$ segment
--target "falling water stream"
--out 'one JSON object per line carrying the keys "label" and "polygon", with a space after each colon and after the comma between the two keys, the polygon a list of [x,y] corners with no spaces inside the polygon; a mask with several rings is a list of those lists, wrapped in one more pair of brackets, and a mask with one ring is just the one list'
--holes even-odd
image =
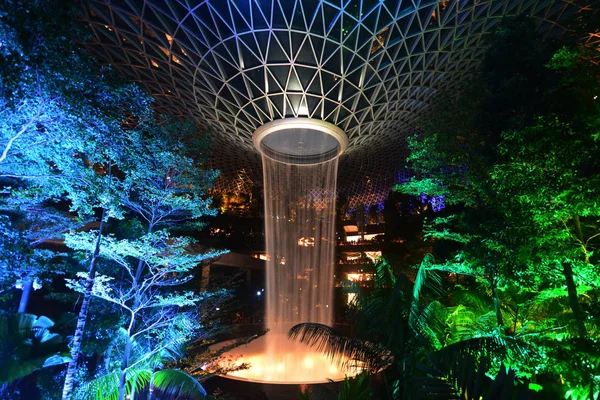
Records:
{"label": "falling water stream", "polygon": [[345,136],[336,136],[309,126],[295,126],[279,129],[264,135],[255,143],[262,155],[264,186],[266,248],[268,256],[266,278],[266,327],[269,331],[266,335],[237,350],[241,361],[251,364],[249,369],[233,372],[231,376],[254,380],[285,383],[300,382],[321,382],[330,379],[337,380],[353,374],[348,368],[342,368],[322,354],[307,346],[287,338],[287,333],[292,326],[304,322],[315,322],[328,325],[333,323],[334,260],[335,242],[335,200],[338,157],[343,150]]}
{"label": "falling water stream", "polygon": [[335,228],[335,190],[338,158],[313,165],[291,165],[272,160],[263,155],[265,195],[265,228],[267,253],[271,256],[267,263],[266,327],[272,332],[286,334],[292,326],[302,322],[316,322],[329,325],[332,323],[333,279]]}

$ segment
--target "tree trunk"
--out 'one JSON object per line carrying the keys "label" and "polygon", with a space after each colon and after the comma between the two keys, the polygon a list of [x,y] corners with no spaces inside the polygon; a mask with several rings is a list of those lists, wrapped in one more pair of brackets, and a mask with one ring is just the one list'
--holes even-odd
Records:
{"label": "tree trunk", "polygon": [[33,278],[32,278],[23,282],[22,294],[20,300],[20,301],[18,309],[18,313],[25,313],[26,311],[33,284]]}
{"label": "tree trunk", "polygon": [[203,291],[208,291],[210,280],[211,264],[209,263],[204,263],[206,264],[202,266],[200,289],[200,291],[205,292]]}
{"label": "tree trunk", "polygon": [[154,392],[154,372],[153,372],[150,379],[149,386],[148,396],[146,400],[152,400]]}
{"label": "tree trunk", "polygon": [[[132,336],[135,332],[136,321],[135,318],[135,313],[141,302],[139,295],[136,295],[132,309],[134,313],[128,329],[128,334],[126,346],[123,354],[122,363],[119,386],[119,400],[125,400],[126,384],[126,374],[129,364],[129,360],[132,344]],[[137,268],[133,283],[132,284],[135,290],[139,284],[144,268],[144,264],[142,259],[139,259]],[[153,233],[153,224],[150,224],[147,234]]]}
{"label": "tree trunk", "polygon": [[569,262],[565,262],[563,265],[563,273],[566,282],[570,306],[574,315],[579,335],[582,338],[587,336],[586,328],[584,322],[584,318],[580,306],[578,298],[576,286],[574,280],[574,276],[572,268]]}
{"label": "tree trunk", "polygon": [[129,364],[129,358],[131,351],[132,344],[133,340],[131,338],[135,324],[135,317],[136,316],[132,315],[132,321],[130,325],[130,329],[128,331],[128,335],[124,353],[123,357],[119,383],[119,400],[125,400],[126,393],[126,389],[127,377],[126,375]]}
{"label": "tree trunk", "polygon": [[103,209],[95,248],[88,271],[88,277],[85,283],[85,287],[82,304],[78,315],[76,328],[71,345],[71,356],[72,360],[69,363],[63,388],[62,399],[67,400],[71,398],[78,361],[82,340],[84,333],[92,295],[92,291],[95,279],[97,262],[99,257],[101,241],[104,226],[105,210]]}
{"label": "tree trunk", "polygon": [[503,327],[503,320],[501,312],[500,302],[497,293],[497,286],[495,281],[492,281],[491,285],[492,291],[493,300],[495,312],[496,313],[497,323],[499,327]]}

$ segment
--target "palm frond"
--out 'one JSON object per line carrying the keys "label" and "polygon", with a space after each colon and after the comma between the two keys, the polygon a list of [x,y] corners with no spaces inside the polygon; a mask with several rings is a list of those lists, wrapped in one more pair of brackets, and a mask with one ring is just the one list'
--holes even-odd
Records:
{"label": "palm frond", "polygon": [[346,377],[340,386],[340,390],[338,395],[337,400],[367,400],[372,398],[373,393],[369,383],[367,374],[363,373],[357,375],[353,378]]}
{"label": "palm frond", "polygon": [[493,301],[491,297],[485,291],[481,290],[470,290],[466,289],[462,290],[453,291],[451,295],[453,304],[460,304],[466,306],[475,310],[487,310],[492,309],[493,305]]}
{"label": "palm frond", "polygon": [[78,397],[97,400],[118,400],[119,371],[115,371],[110,373],[100,376],[80,386],[77,391],[79,395]]}
{"label": "palm frond", "polygon": [[443,346],[444,338],[446,332],[447,324],[448,309],[442,305],[439,301],[432,301],[423,307],[417,303],[413,303],[409,320],[409,325],[415,337],[423,339],[434,349],[438,349]]}
{"label": "palm frond", "polygon": [[443,348],[429,355],[429,359],[432,364],[437,366],[441,371],[450,371],[458,362],[466,357],[472,357],[476,360],[485,359],[504,359],[509,356],[514,360],[526,357],[528,348],[524,342],[514,337],[496,334],[473,338],[454,343]]}
{"label": "palm frond", "polygon": [[384,344],[388,342],[391,338],[401,333],[405,328],[406,315],[407,305],[409,300],[404,293],[403,286],[404,281],[398,278],[393,286],[376,285],[371,291],[363,291],[352,282],[347,284],[345,290],[356,294],[353,302],[350,307],[350,317],[353,321],[354,329],[360,336],[363,341],[374,342]]}
{"label": "palm frond", "polygon": [[[118,400],[120,375],[120,371],[114,371],[103,375],[102,375],[82,385],[78,391],[82,398],[98,400]],[[148,384],[152,375],[152,371],[148,369],[134,369],[127,370],[126,380],[126,394],[129,395],[142,391]]]}
{"label": "palm frond", "polygon": [[342,365],[348,365],[349,363],[356,362],[365,370],[373,372],[377,372],[389,364],[391,360],[391,356],[389,352],[377,344],[364,341],[354,338],[350,338],[343,335],[334,329],[326,325],[315,323],[304,323],[293,326],[287,335],[292,339],[308,345],[316,350],[325,354],[335,362]]}
{"label": "palm frond", "polygon": [[189,399],[203,399],[207,393],[200,383],[194,378],[183,371],[178,369],[166,369],[155,372],[152,379],[152,384],[155,390],[159,390],[166,398]]}
{"label": "palm frond", "polygon": [[[462,305],[452,307],[448,307],[446,319],[447,328],[446,343],[447,345],[472,338],[481,331],[478,317],[474,311],[470,308]],[[495,321],[495,314],[494,316],[494,323]]]}
{"label": "palm frond", "polygon": [[382,257],[375,266],[375,287],[393,287],[396,283],[396,278],[391,267],[387,261]]}
{"label": "palm frond", "polygon": [[489,369],[489,362],[485,357],[477,361],[472,355],[463,353],[460,358],[456,359],[451,369],[443,371],[435,366],[420,365],[416,366],[425,376],[415,376],[412,381],[412,396],[417,399],[446,399],[451,400],[458,399],[473,400],[482,398],[507,399],[520,398],[518,399],[530,398],[531,392],[528,388],[528,382],[515,386],[515,372],[502,366],[496,376],[492,378],[486,375]]}
{"label": "palm frond", "polygon": [[147,386],[150,381],[153,374],[152,370],[147,368],[133,368],[126,371],[126,394],[137,393],[141,391]]}
{"label": "palm frond", "polygon": [[427,254],[423,259],[418,269],[413,288],[413,301],[420,302],[423,290],[426,289],[430,291],[434,297],[444,296],[441,276],[432,267],[435,263],[435,259],[432,254]]}
{"label": "palm frond", "polygon": [[428,338],[433,342],[435,348],[441,347],[440,341],[443,334],[447,312],[443,306],[437,301],[424,301],[425,290],[434,298],[438,298],[444,295],[441,276],[430,267],[435,264],[435,260],[431,254],[427,254],[422,261],[417,273],[413,287],[408,323],[412,331],[417,337]]}

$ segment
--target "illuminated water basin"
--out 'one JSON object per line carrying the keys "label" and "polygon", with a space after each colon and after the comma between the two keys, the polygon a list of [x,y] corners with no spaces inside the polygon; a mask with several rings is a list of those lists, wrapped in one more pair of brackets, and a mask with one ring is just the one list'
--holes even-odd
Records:
{"label": "illuminated water basin", "polygon": [[345,360],[332,360],[328,357],[303,344],[288,339],[286,335],[281,334],[267,333],[267,334],[245,345],[232,350],[224,355],[225,362],[230,366],[238,366],[244,363],[249,364],[249,368],[227,373],[225,377],[233,379],[268,383],[285,384],[322,383],[343,380],[346,376],[350,377],[360,373],[361,367],[342,362]]}

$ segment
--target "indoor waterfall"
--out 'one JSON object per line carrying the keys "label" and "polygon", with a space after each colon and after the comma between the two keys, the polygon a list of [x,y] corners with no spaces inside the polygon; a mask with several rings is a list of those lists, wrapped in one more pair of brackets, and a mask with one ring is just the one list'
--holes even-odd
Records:
{"label": "indoor waterfall", "polygon": [[334,126],[324,122],[307,119],[284,119],[265,125],[255,132],[253,140],[262,157],[264,186],[266,250],[267,254],[265,326],[270,332],[236,352],[243,361],[251,364],[249,369],[234,372],[229,375],[240,378],[272,382],[321,382],[331,379],[336,380],[355,374],[348,368],[342,368],[324,355],[307,346],[287,338],[290,327],[303,322],[315,322],[329,325],[333,324],[333,293],[334,289],[336,180],[339,155],[344,151],[347,141],[345,134]]}

